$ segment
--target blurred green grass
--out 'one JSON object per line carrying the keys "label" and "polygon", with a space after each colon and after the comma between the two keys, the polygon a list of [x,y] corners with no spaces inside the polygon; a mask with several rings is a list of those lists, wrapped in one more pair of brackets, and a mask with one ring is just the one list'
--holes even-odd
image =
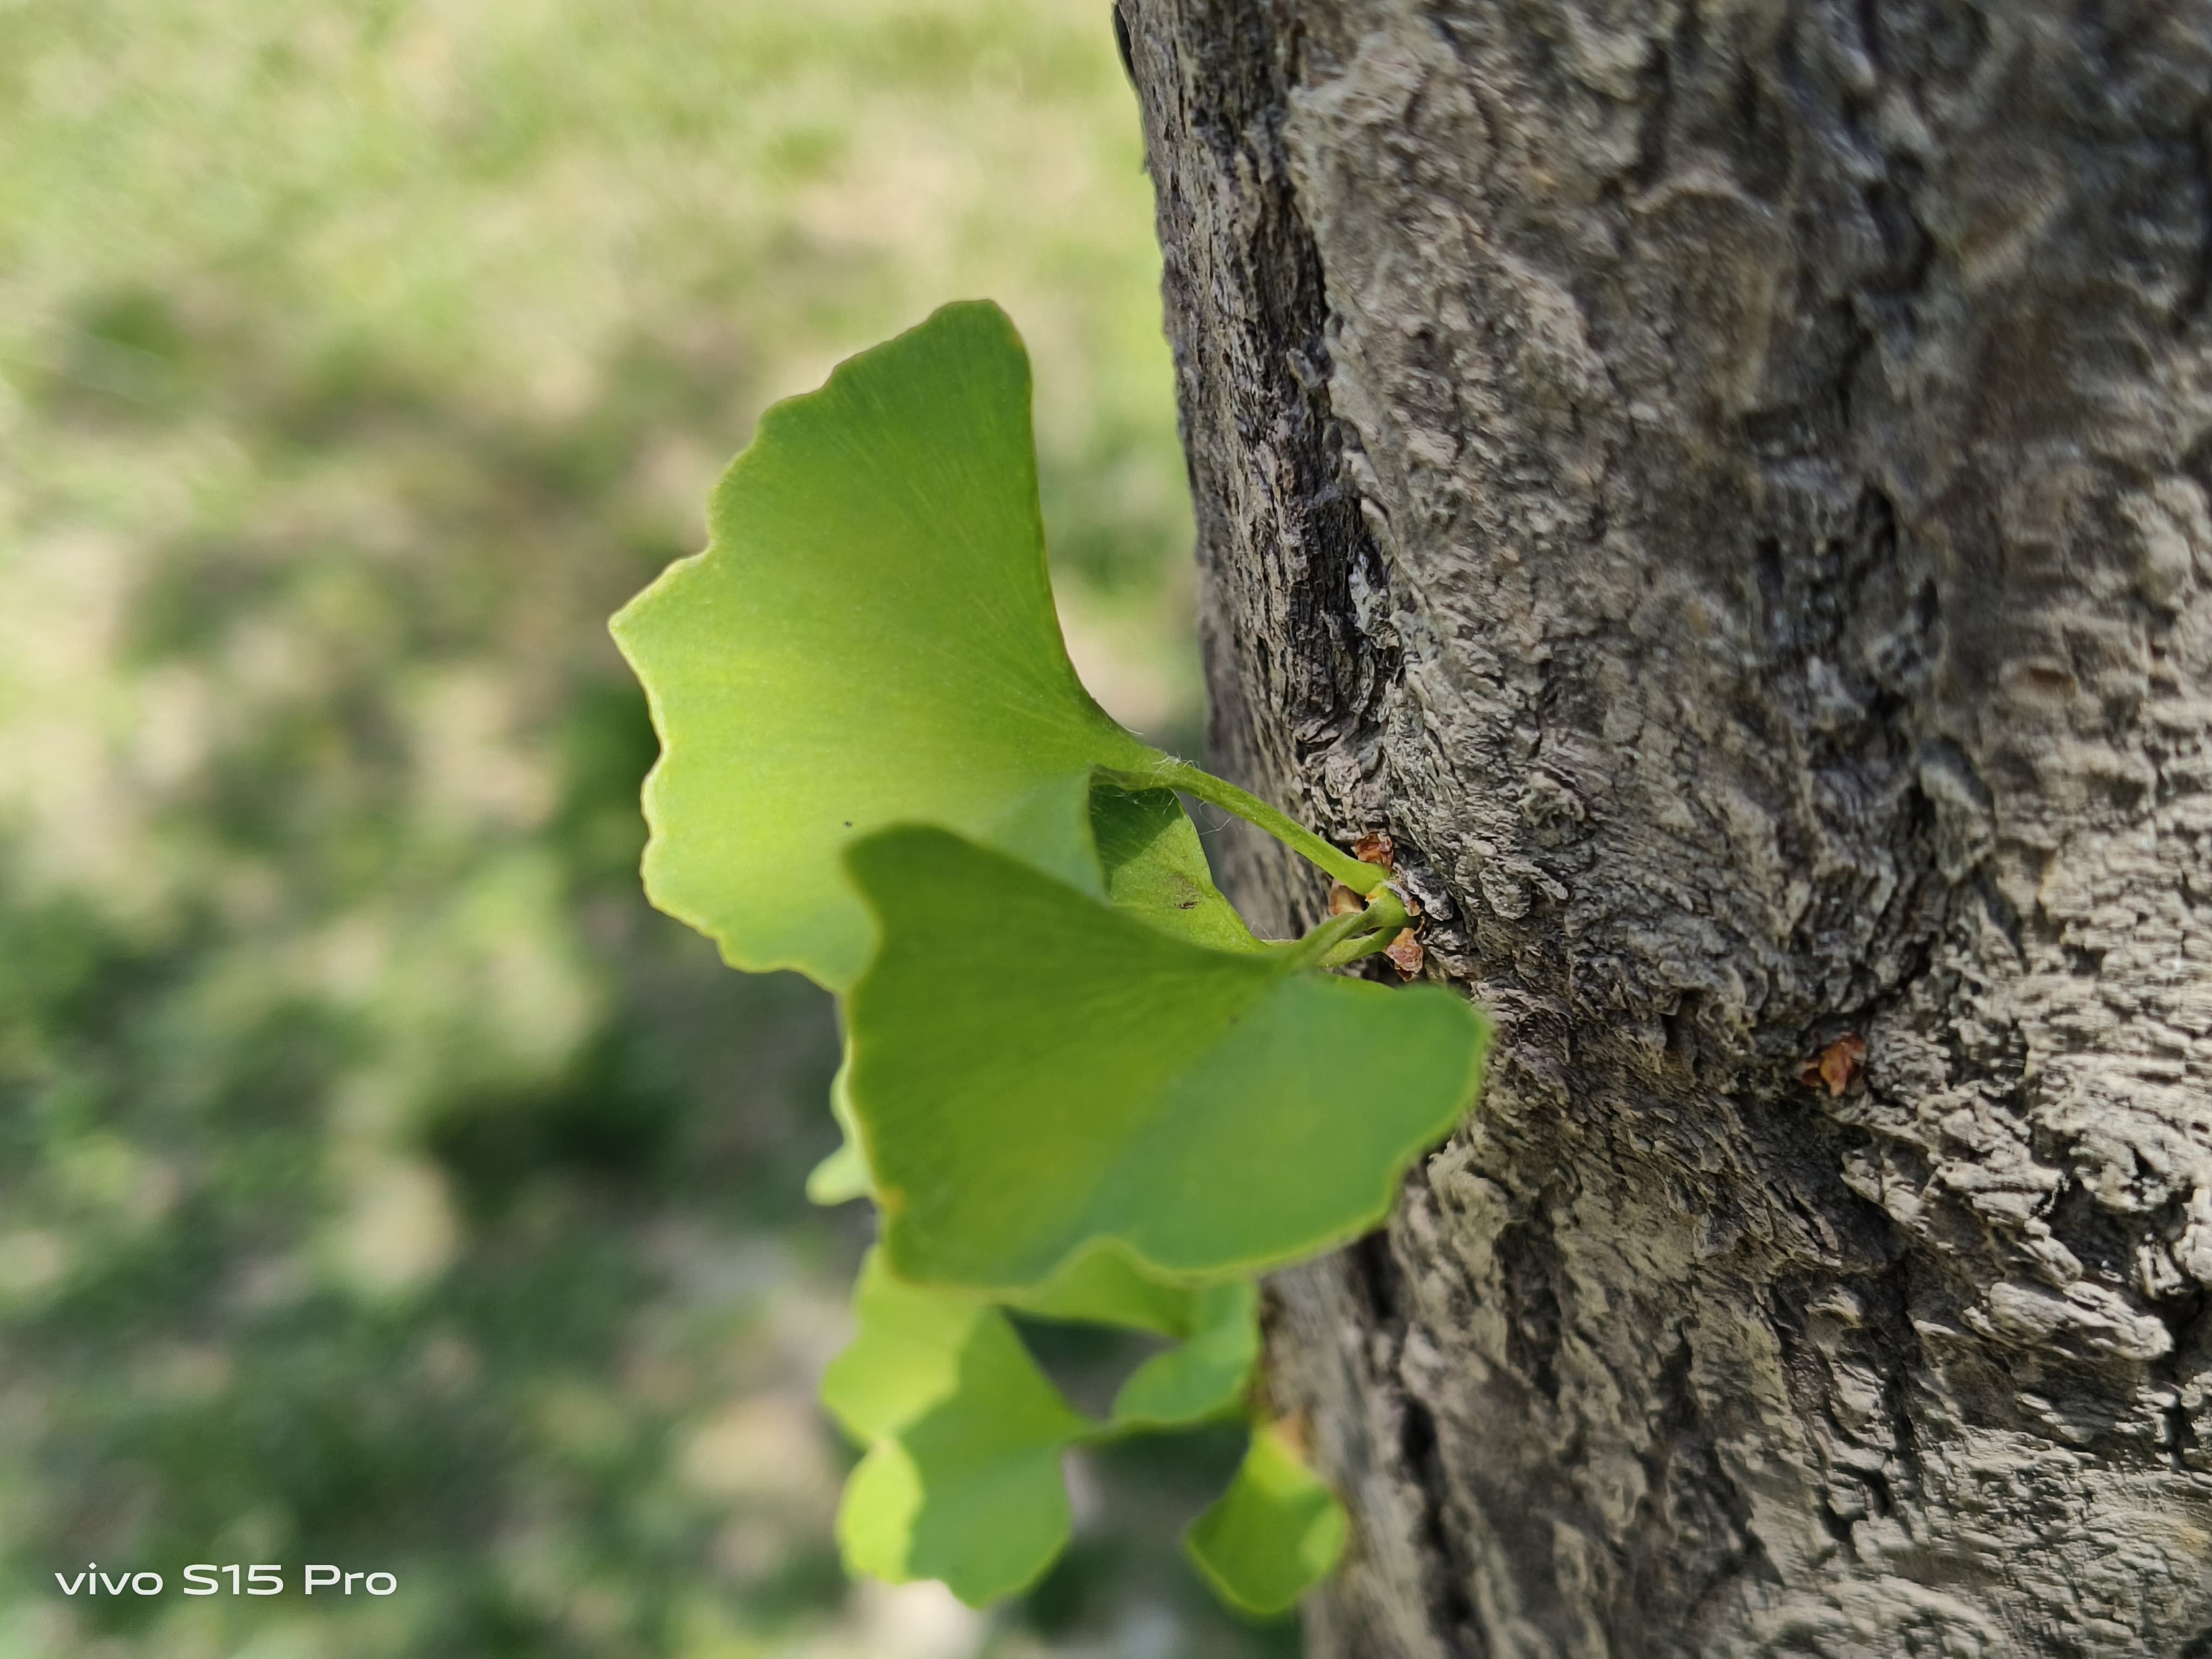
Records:
{"label": "blurred green grass", "polygon": [[[1103,0],[661,0],[310,4],[301,0],[7,0],[0,5],[0,1656],[48,1656],[1130,1655],[1288,1652],[1291,1632],[1249,1632],[1212,1613],[1173,1558],[1172,1532],[1235,1453],[1219,1437],[1097,1459],[1078,1471],[1083,1525],[1067,1564],[1021,1604],[978,1621],[929,1593],[845,1585],[828,1534],[845,1451],[811,1405],[866,1222],[799,1202],[803,1172],[835,1139],[821,1103],[835,1042],[824,1000],[793,980],[743,981],[638,896],[636,790],[653,740],[603,619],[668,560],[697,546],[707,489],[764,406],[953,296],[998,297],[1031,341],[1047,515],[1073,649],[1103,700],[1150,737],[1188,748],[1198,720],[1183,489],[1138,137]],[[285,1562],[293,1590],[267,1602],[178,1594],[185,1562]],[[64,1598],[51,1577],[92,1561],[167,1574],[160,1598]],[[305,1601],[295,1588],[307,1559],[398,1574],[392,1597]],[[1115,1358],[1066,1337],[1049,1358],[1075,1373]]]}

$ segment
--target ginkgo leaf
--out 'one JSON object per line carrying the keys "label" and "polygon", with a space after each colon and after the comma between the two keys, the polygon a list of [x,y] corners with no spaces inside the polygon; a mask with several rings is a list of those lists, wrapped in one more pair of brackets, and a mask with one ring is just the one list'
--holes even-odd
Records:
{"label": "ginkgo leaf", "polygon": [[1006,1295],[1002,1304],[1034,1317],[1123,1326],[1179,1339],[1177,1346],[1148,1358],[1126,1380],[1115,1395],[1110,1419],[1117,1429],[1163,1428],[1198,1422],[1236,1408],[1243,1398],[1260,1349],[1257,1286],[1245,1278],[1199,1285],[1171,1280],[1145,1270],[1118,1245],[1103,1243],[1082,1251],[1036,1289]]}
{"label": "ginkgo leaf", "polygon": [[[1097,782],[1090,795],[1092,833],[1108,898],[1116,908],[1202,944],[1226,949],[1258,949],[1261,945],[1212,881],[1195,828],[1172,789],[1132,790]],[[807,1178],[805,1194],[816,1205],[834,1206],[872,1194],[872,1183],[848,1099],[849,1059],[842,1062],[831,1085],[831,1106],[842,1135],[840,1146],[817,1164]],[[1103,1283],[1098,1275],[1134,1285],[1126,1267],[1094,1268],[1077,1284]],[[1130,1323],[1109,1316],[1072,1313],[1059,1316]],[[1146,1295],[1164,1281],[1147,1281]]]}
{"label": "ginkgo leaf", "polygon": [[1121,1427],[1168,1427],[1199,1422],[1236,1409],[1242,1402],[1261,1348],[1257,1286],[1248,1279],[1213,1284],[1195,1294],[1192,1328],[1178,1346],[1149,1358],[1126,1380],[1113,1400],[1112,1421]]}
{"label": "ginkgo leaf", "polygon": [[1281,1425],[1255,1425],[1246,1456],[1224,1495],[1199,1516],[1185,1533],[1185,1551],[1221,1599],[1248,1613],[1266,1617],[1286,1612],[1334,1566],[1348,1534],[1348,1521],[1341,1504],[1301,1460]]}
{"label": "ginkgo leaf", "polygon": [[856,1143],[848,1137],[838,1148],[820,1160],[808,1174],[804,1190],[809,1201],[820,1206],[836,1206],[871,1194],[872,1189],[864,1158]]}
{"label": "ginkgo leaf", "polygon": [[794,967],[834,989],[849,985],[868,959],[873,931],[838,861],[844,845],[889,823],[948,826],[1098,891],[1088,810],[1093,766],[1149,775],[1164,758],[1113,721],[1086,693],[1067,658],[1053,605],[1037,497],[1026,354],[1010,322],[994,305],[948,305],[915,330],[841,364],[823,388],[774,406],[714,493],[708,550],[674,565],[614,619],[615,637],[646,688],[664,752],[647,782],[645,880],[653,903],[714,938],[732,965],[754,970]]}
{"label": "ginkgo leaf", "polygon": [[1261,947],[1237,911],[1214,884],[1194,826],[1172,789],[1132,791],[1103,782],[1093,788],[1091,825],[1108,899],[1117,908],[1198,943],[1224,950],[1255,950]]}
{"label": "ginkgo leaf", "polygon": [[918,1425],[914,1434],[873,1446],[850,1475],[837,1513],[836,1534],[848,1571],[898,1583],[927,1577],[942,1581],[966,1604],[977,1608],[1028,1587],[1047,1570],[1067,1543],[1072,1516],[1060,1463],[1065,1442],[1049,1437],[1021,1440],[990,1410],[949,1407]]}
{"label": "ginkgo leaf", "polygon": [[1115,1240],[1150,1271],[1169,1277],[1227,1276],[1287,1261],[1361,1232],[1383,1217],[1410,1158],[1449,1131],[1474,1092],[1487,1027],[1470,1005],[1438,986],[1396,989],[1310,971],[1311,952],[1296,945],[1234,952],[1197,945],[1121,913],[1018,860],[935,829],[890,830],[854,845],[847,861],[881,926],[882,947],[848,1000],[852,1101],[884,1209],[883,1249],[905,1279],[1000,1291],[1036,1285],[1093,1242]]}
{"label": "ginkgo leaf", "polygon": [[809,1201],[819,1206],[832,1206],[872,1194],[872,1182],[852,1115],[848,1094],[849,1054],[842,1058],[830,1085],[831,1109],[842,1136],[840,1146],[820,1161],[808,1175],[804,1191]]}
{"label": "ginkgo leaf", "polygon": [[942,1580],[964,1601],[978,1606],[1020,1589],[1042,1572],[1066,1543],[1071,1515],[1060,1466],[1064,1449],[1094,1431],[1043,1376],[1003,1314],[976,1298],[903,1285],[871,1253],[856,1293],[857,1334],[824,1376],[823,1400],[842,1425],[871,1448],[848,1480],[836,1524],[841,1547],[850,1569],[895,1582],[926,1577]]}
{"label": "ginkgo leaf", "polygon": [[957,1387],[963,1355],[975,1342],[995,1343],[1000,1333],[1019,1351],[1019,1344],[1010,1326],[982,1298],[908,1285],[890,1273],[879,1250],[871,1250],[864,1261],[854,1292],[855,1335],[825,1370],[821,1392],[823,1403],[850,1435],[865,1444],[889,1437],[951,1396]]}
{"label": "ginkgo leaf", "polygon": [[1179,1338],[1190,1336],[1200,1322],[1199,1306],[1204,1290],[1191,1283],[1148,1272],[1116,1243],[1103,1242],[1072,1256],[1039,1285],[1007,1292],[996,1299],[1016,1311],[1046,1319],[1112,1325]]}

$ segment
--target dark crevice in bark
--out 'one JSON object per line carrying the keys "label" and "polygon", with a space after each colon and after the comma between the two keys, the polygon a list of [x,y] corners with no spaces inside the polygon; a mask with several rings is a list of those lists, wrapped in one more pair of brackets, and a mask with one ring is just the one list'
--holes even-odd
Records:
{"label": "dark crevice in bark", "polygon": [[2191,1468],[2195,1462],[2202,1443],[2190,1411],[2179,1394],[2179,1366],[2170,1359],[2156,1373],[2159,1382],[2175,1392],[2176,1397],[2161,1409],[2164,1430],[2164,1444],[2170,1469],[2179,1473]]}
{"label": "dark crevice in bark", "polygon": [[[1240,438],[1273,450],[1285,465],[1273,556],[1289,572],[1280,628],[1271,641],[1212,641],[1210,650],[1244,649],[1326,666],[1324,674],[1276,675],[1261,662],[1260,680],[1285,694],[1297,756],[1354,739],[1399,675],[1398,653],[1389,641],[1371,639],[1360,629],[1352,589],[1356,571],[1374,588],[1383,585],[1382,562],[1344,465],[1343,438],[1330,406],[1327,301],[1318,252],[1283,168],[1279,127],[1285,96],[1286,64],[1299,50],[1296,28],[1275,47],[1273,21],[1259,0],[1220,0],[1205,5],[1199,31],[1214,49],[1213,63],[1231,72],[1215,83],[1219,96],[1194,111],[1194,125],[1226,174],[1249,179],[1258,196],[1248,243],[1238,252],[1251,308],[1243,320],[1255,375],[1236,415]],[[1232,713],[1216,704],[1228,722],[1217,721],[1208,738],[1210,754],[1233,757],[1247,742]],[[1194,479],[1201,505],[1215,492],[1211,479]]]}
{"label": "dark crevice in bark", "polygon": [[1694,0],[1684,0],[1671,39],[1656,45],[1641,75],[1643,96],[1634,162],[1625,175],[1626,186],[1638,191],[1650,189],[1665,173],[1674,110],[1675,76],[1678,64],[1687,68],[1698,52],[1699,17]]}
{"label": "dark crevice in bark", "polygon": [[2188,330],[2203,319],[2212,289],[2212,112],[2201,108],[2193,114],[2188,125],[2190,191],[2194,199],[2198,227],[2198,239],[2193,266],[2175,309],[2172,325],[2177,333]]}
{"label": "dark crevice in bark", "polygon": [[1686,1334],[1681,1334],[1657,1369],[1658,1432],[1644,1460],[1650,1486],[1626,1540],[1627,1558],[1613,1620],[1619,1650],[1630,1656],[1671,1650],[1674,1633],[1693,1626],[1701,1607],[1741,1573],[1775,1582],[1779,1577],[1751,1525],[1753,1506],[1723,1463],[1693,1377],[1694,1358]]}
{"label": "dark crevice in bark", "polygon": [[1416,1510],[1413,1525],[1425,1557],[1425,1625],[1436,1643],[1438,1659],[1486,1659],[1489,1650],[1476,1628],[1466,1557],[1464,1522],[1453,1504],[1434,1413],[1413,1389],[1399,1368],[1410,1309],[1404,1304],[1405,1275],[1392,1250],[1388,1232],[1376,1232],[1358,1240],[1346,1250],[1352,1283],[1378,1338],[1378,1357],[1388,1355],[1377,1380],[1390,1390],[1397,1410],[1396,1464],[1402,1470]]}
{"label": "dark crevice in bark", "polygon": [[1547,1215],[1540,1201],[1500,1234],[1495,1248],[1509,1311],[1506,1353],[1510,1365],[1547,1401],[1557,1403],[1559,1386],[1556,1364],[1562,1336],[1562,1312],[1552,1278],[1559,1262]]}
{"label": "dark crevice in bark", "polygon": [[1390,1250],[1388,1232],[1377,1231],[1364,1237],[1349,1248],[1349,1255],[1375,1325],[1387,1330],[1401,1325],[1399,1296],[1402,1274]]}
{"label": "dark crevice in bark", "polygon": [[1913,1259],[1906,1255],[1890,1271],[1874,1280],[1869,1300],[1875,1314],[1875,1331],[1883,1362],[1881,1403],[1897,1460],[1897,1475],[1889,1491],[1893,1504],[1900,1496],[1918,1503],[1925,1486],[1920,1431],[1912,1412],[1911,1377],[1926,1370],[1927,1353],[1911,1316]]}
{"label": "dark crevice in bark", "polygon": [[[1833,1287],[1807,1278],[1778,1281],[1770,1295],[1769,1318],[1780,1345],[1793,1402],[1808,1423],[1816,1424],[1825,1487],[1817,1517],[1830,1538],[1845,1553],[1856,1553],[1856,1527],[1863,1520],[1885,1521],[1919,1500],[1922,1485],[1918,1436],[1909,1403],[1910,1376],[1923,1360],[1920,1340],[1908,1315],[1910,1259],[1886,1273],[1860,1278]],[[1848,1424],[1838,1413],[1838,1401],[1866,1394],[1865,1379],[1871,1379],[1880,1410]]]}
{"label": "dark crevice in bark", "polygon": [[1430,1564],[1429,1621],[1444,1659],[1486,1659],[1488,1650],[1476,1629],[1462,1540],[1464,1523],[1451,1504],[1448,1475],[1443,1464],[1433,1413],[1422,1401],[1408,1394],[1403,1399],[1398,1453],[1402,1465],[1410,1473],[1420,1506],[1419,1536]]}

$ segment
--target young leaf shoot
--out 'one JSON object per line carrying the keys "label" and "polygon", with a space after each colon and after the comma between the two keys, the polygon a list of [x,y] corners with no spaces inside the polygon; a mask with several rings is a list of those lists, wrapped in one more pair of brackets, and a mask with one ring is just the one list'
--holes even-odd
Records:
{"label": "young leaf shoot", "polygon": [[[615,619],[616,637],[646,687],[664,751],[647,785],[646,886],[654,903],[711,936],[735,967],[798,969],[842,995],[848,1049],[831,1090],[843,1143],[807,1181],[816,1202],[875,1198],[883,1224],[856,1291],[857,1334],[825,1376],[823,1401],[865,1450],[841,1504],[837,1534],[849,1568],[893,1580],[934,1577],[978,1606],[1033,1583],[1066,1544],[1070,1517],[1060,1462],[1070,1447],[1255,1410],[1261,1345],[1256,1273],[1332,1247],[1381,1220],[1411,1159],[1449,1131],[1474,1097],[1488,1034],[1480,1013],[1441,986],[1392,989],[1327,971],[1387,947],[1411,922],[1387,870],[1354,857],[1249,793],[1151,748],[1103,713],[1070,665],[1053,605],[1038,507],[1026,354],[1002,312],[977,302],[946,307],[919,327],[839,367],[823,388],[775,407],[713,496],[708,550],[675,565]],[[1260,1424],[1233,1486],[1186,1536],[1193,1562],[1228,1602],[1253,1613],[1279,1613],[1327,1572],[1344,1544],[1346,1516],[1279,1426]],[[1355,896],[1352,907],[1297,942],[1260,941],[1215,885],[1178,791],[1222,806],[1280,838]],[[1031,1358],[1008,1313],[1146,1330],[1176,1341],[1127,1376],[1103,1422],[1077,1413]]]}

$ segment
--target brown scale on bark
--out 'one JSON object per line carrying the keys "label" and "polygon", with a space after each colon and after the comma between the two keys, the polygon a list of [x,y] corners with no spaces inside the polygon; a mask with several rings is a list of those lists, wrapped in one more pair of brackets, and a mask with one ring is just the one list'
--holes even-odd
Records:
{"label": "brown scale on bark", "polygon": [[[1482,1112],[1413,1176],[1388,1234],[1277,1282],[1273,1374],[1358,1517],[1352,1560],[1310,1611],[1315,1650],[1340,1656],[2212,1653],[2212,6],[1504,0],[1120,0],[1155,183],[1204,571],[1216,766],[1335,834],[1388,833],[1430,961],[1498,1017],[1501,1044]],[[1279,933],[1316,921],[1326,892],[1286,858],[1242,841],[1230,884]]]}

